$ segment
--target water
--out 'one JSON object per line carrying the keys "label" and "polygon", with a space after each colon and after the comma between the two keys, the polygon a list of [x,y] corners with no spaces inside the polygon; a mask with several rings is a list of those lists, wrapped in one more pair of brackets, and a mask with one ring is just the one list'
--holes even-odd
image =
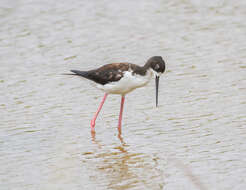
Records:
{"label": "water", "polygon": [[[170,1],[72,1],[28,0],[10,1],[2,0],[0,4],[0,166],[0,190],[16,189],[61,190],[69,189],[156,189],[236,189],[246,189],[246,53],[246,4],[242,1],[201,1],[197,0],[187,1],[180,0]],[[92,87],[87,80],[59,74],[75,69],[85,70],[98,67],[106,63],[127,61],[142,65],[152,55],[162,55],[167,64],[167,71],[160,79],[159,107],[155,108],[155,99],[154,79],[146,88],[138,89],[126,96],[122,134],[118,137],[117,124],[121,96],[109,95],[96,123],[96,136],[90,134],[90,121],[104,94]]]}

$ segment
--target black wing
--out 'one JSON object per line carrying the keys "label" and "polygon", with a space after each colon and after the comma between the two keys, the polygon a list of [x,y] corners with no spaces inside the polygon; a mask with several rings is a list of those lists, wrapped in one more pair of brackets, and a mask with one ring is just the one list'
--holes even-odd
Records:
{"label": "black wing", "polygon": [[100,84],[104,85],[111,82],[119,81],[123,76],[124,72],[129,70],[130,64],[128,63],[111,63],[113,64],[108,64],[101,67],[97,69],[88,71],[84,71],[72,70],[70,71],[76,74],[75,75],[81,76],[88,79]]}

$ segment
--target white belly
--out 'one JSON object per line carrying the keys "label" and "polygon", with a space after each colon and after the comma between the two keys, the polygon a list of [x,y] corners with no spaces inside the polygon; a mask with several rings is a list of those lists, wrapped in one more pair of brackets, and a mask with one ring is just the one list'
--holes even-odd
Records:
{"label": "white belly", "polygon": [[123,78],[122,78],[118,81],[103,85],[97,85],[97,87],[107,93],[112,94],[120,94],[124,95],[128,93],[137,88],[145,86],[151,79],[152,75],[152,72],[148,70],[145,76],[138,75],[136,74],[132,75],[132,73],[128,71],[127,70],[124,74]]}

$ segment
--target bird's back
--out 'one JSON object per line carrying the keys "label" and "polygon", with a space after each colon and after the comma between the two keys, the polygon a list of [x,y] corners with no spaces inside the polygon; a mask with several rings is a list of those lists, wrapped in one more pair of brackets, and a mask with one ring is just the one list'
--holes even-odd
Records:
{"label": "bird's back", "polygon": [[139,66],[134,64],[128,63],[112,63],[103,66],[97,69],[93,70],[85,71],[71,70],[71,72],[76,73],[74,74],[85,78],[86,78],[95,82],[99,84],[104,85],[109,83],[118,81],[123,77],[125,72],[131,70],[132,70],[134,75],[134,73],[142,75],[145,73],[140,69],[143,68]]}

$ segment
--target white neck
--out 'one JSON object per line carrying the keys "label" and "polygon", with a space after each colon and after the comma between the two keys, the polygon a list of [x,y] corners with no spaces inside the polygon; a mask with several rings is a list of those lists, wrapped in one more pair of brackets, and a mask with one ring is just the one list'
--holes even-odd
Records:
{"label": "white neck", "polygon": [[155,75],[153,76],[159,76],[163,73],[160,72],[157,72],[151,68],[150,67],[150,71]]}

